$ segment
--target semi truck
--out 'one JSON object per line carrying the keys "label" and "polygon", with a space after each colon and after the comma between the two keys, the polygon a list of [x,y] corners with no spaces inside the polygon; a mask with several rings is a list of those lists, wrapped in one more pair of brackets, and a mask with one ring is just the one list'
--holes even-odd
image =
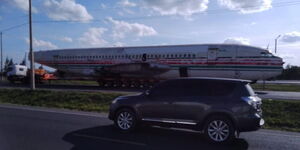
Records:
{"label": "semi truck", "polygon": [[[6,77],[7,75],[7,80],[11,82],[12,83],[18,82],[25,83],[29,83],[30,81],[30,76],[31,70],[26,66],[22,65],[18,65],[14,64],[14,65],[9,66],[7,72]],[[34,71],[35,77],[35,82],[38,83],[42,83],[47,80],[55,79],[55,77],[54,75],[49,73],[44,69],[41,66],[39,69],[35,69]]]}

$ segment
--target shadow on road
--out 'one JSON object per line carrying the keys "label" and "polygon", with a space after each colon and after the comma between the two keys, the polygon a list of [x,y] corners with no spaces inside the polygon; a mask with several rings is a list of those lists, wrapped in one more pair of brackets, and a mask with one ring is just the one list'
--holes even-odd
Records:
{"label": "shadow on road", "polygon": [[122,133],[120,132],[112,126],[99,126],[97,127],[90,128],[74,131],[66,134],[63,138],[63,140],[72,144],[73,144],[72,150],[120,150],[118,149],[127,150],[139,150],[137,149],[146,150],[157,150],[161,149],[166,150],[170,149],[173,150],[177,150],[210,149],[208,150],[215,149],[248,149],[248,143],[243,139],[237,139],[231,144],[225,145],[221,145],[211,144],[207,142],[201,134],[193,132],[188,132],[179,130],[175,130],[158,128],[146,128],[133,133]]}

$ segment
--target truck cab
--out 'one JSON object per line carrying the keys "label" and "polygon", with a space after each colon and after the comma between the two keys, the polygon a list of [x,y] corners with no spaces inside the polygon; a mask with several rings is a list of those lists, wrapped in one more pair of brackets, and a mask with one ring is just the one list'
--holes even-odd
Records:
{"label": "truck cab", "polygon": [[19,81],[23,81],[24,79],[25,77],[26,79],[28,68],[28,67],[21,65],[12,65],[8,67],[7,78],[10,82]]}

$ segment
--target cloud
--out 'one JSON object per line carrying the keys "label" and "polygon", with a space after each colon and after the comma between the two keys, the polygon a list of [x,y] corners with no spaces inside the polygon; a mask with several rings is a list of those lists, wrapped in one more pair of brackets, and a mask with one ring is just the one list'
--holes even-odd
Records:
{"label": "cloud", "polygon": [[250,45],[250,40],[242,37],[231,37],[226,39],[225,39],[224,43],[227,44],[237,44],[246,45]]}
{"label": "cloud", "polygon": [[300,42],[300,32],[294,31],[292,32],[286,33],[282,36],[281,41],[288,43],[291,43]]}
{"label": "cloud", "polygon": [[126,34],[127,35],[129,34],[140,37],[146,36],[150,36],[155,35],[157,34],[156,30],[152,27],[144,25],[145,24],[133,23],[127,23],[129,22],[115,20],[110,17],[108,19],[109,23],[110,21],[113,25],[113,37],[116,38],[124,38]]}
{"label": "cloud", "polygon": [[103,39],[103,36],[102,38],[104,32],[108,30],[105,28],[100,28],[102,27],[96,28],[92,27],[94,28],[89,28],[87,32],[83,33],[83,35],[77,40],[83,44],[87,46],[93,46],[91,47],[98,46],[103,46],[107,44],[108,43],[107,41]]}
{"label": "cloud", "polygon": [[60,40],[64,42],[70,42],[68,43],[73,42],[73,39],[69,37],[62,37]]}
{"label": "cloud", "polygon": [[[29,9],[29,1],[27,0],[12,0],[11,3],[18,8],[22,10],[27,12]],[[34,7],[32,7],[32,11],[33,13],[37,13],[37,9]]]}
{"label": "cloud", "polygon": [[121,47],[125,45],[125,44],[121,42],[117,42],[112,45],[115,47]]}
{"label": "cloud", "polygon": [[131,2],[128,0],[120,0],[122,1],[118,2],[118,5],[125,7],[135,7],[136,5],[136,3]]}
{"label": "cloud", "polygon": [[231,10],[236,10],[243,14],[255,13],[265,11],[271,8],[272,8],[272,0],[218,0],[219,4],[222,6]]}
{"label": "cloud", "polygon": [[157,12],[158,12],[162,15],[178,15],[187,17],[197,13],[205,12],[208,7],[209,0],[143,0],[145,3],[146,7],[148,7],[152,9]]}
{"label": "cloud", "polygon": [[75,0],[61,0],[60,2],[56,0],[46,0],[44,3],[48,17],[54,20],[73,21],[87,22],[93,19],[93,17],[89,14],[84,6],[75,2]]}
{"label": "cloud", "polygon": [[103,3],[101,3],[100,6],[102,9],[106,9],[107,7],[108,6]]}
{"label": "cloud", "polygon": [[[49,41],[39,40],[35,38],[32,39],[33,48],[40,49],[54,49],[58,48],[57,46],[50,42]],[[26,41],[29,45],[29,40],[30,39],[26,38]]]}

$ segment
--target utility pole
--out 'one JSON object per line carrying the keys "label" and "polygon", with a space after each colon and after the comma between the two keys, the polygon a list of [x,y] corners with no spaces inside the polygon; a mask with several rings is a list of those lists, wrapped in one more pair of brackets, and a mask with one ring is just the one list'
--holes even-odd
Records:
{"label": "utility pole", "polygon": [[30,57],[30,68],[31,84],[31,90],[35,90],[35,74],[34,69],[35,71],[34,62],[34,55],[32,45],[32,15],[31,0],[29,0],[29,47],[30,55],[29,53]]}
{"label": "utility pole", "polygon": [[2,47],[3,49],[2,42],[2,32],[0,32],[0,39],[1,37],[0,43],[1,47],[0,45],[1,49],[1,71],[0,69],[1,73],[1,81],[3,81],[3,51]]}
{"label": "utility pole", "polygon": [[275,39],[275,55],[277,52],[277,43],[278,39],[282,36],[280,35],[278,35]]}

